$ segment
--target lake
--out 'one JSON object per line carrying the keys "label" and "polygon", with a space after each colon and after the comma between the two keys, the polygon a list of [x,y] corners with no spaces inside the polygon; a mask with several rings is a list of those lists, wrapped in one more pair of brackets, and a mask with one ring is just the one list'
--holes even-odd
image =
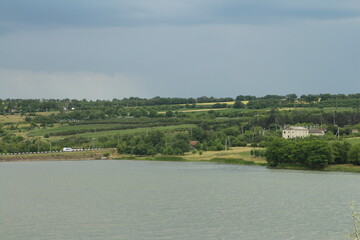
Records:
{"label": "lake", "polygon": [[121,239],[132,240],[149,239],[153,240],[166,239],[196,240],[243,239],[264,239],[271,240],[294,239],[334,240],[345,239],[352,229],[349,202],[354,200],[360,205],[360,174],[328,172],[277,170],[273,170],[257,166],[223,165],[214,163],[107,160],[101,161],[7,162],[0,163],[0,240],[13,239]]}

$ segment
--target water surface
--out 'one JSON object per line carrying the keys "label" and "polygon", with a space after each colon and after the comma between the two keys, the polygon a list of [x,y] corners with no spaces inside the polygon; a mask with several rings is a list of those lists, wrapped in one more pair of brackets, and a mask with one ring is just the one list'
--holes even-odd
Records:
{"label": "water surface", "polygon": [[225,165],[209,163],[138,161],[59,161],[57,162],[14,162],[0,163],[0,239],[124,239],[128,240],[151,239],[207,240],[232,239],[265,239],[270,240],[293,239],[315,239],[320,240],[345,239],[351,228],[351,221],[348,203],[353,200],[360,203],[360,174],[324,172],[272,170],[256,166]]}

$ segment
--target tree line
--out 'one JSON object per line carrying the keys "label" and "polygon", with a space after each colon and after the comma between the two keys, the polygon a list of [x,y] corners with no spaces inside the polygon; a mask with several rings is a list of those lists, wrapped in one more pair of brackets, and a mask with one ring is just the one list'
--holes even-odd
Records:
{"label": "tree line", "polygon": [[309,138],[284,139],[280,138],[276,139],[269,143],[265,155],[269,165],[274,166],[285,164],[288,164],[304,166],[313,169],[322,169],[329,164],[340,164],[351,163],[356,165],[360,165],[360,145],[350,145],[347,141],[341,142],[339,141],[331,142],[315,137],[307,137]]}
{"label": "tree line", "polygon": [[243,101],[250,101],[247,105],[248,108],[258,109],[276,107],[292,107],[296,106],[307,107],[311,106],[324,107],[332,106],[347,107],[359,107],[360,92],[356,94],[312,94],[297,96],[296,94],[278,95],[267,95],[262,97],[258,97],[249,95],[239,95],[235,98],[229,97],[219,97],[221,98],[203,96],[195,98],[167,98],[163,97],[145,98],[134,97],[119,99],[106,100],[66,99],[0,99],[0,114],[25,113],[52,111],[64,111],[73,109],[80,110],[97,110],[111,107],[112,108],[139,107],[169,105],[185,105],[192,106],[197,103],[209,103],[230,102],[234,101],[238,104],[234,107],[243,107],[240,103]]}

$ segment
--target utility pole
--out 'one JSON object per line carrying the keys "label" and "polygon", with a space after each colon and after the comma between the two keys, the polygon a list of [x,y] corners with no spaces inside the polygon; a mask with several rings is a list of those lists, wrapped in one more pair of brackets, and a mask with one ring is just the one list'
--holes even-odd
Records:
{"label": "utility pole", "polygon": [[357,104],[356,109],[357,107],[356,119],[356,123],[359,123],[360,122],[359,115],[359,98],[357,98]]}
{"label": "utility pole", "polygon": [[339,126],[338,128],[335,136],[339,139],[337,140],[339,140],[340,133]]}
{"label": "utility pole", "polygon": [[336,99],[336,107],[334,113],[333,120],[333,124],[335,127],[336,123],[336,119],[337,107],[337,97]]}

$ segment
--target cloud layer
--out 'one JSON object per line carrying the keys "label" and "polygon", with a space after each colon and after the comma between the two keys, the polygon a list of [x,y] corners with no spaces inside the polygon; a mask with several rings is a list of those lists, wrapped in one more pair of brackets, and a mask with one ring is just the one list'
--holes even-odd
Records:
{"label": "cloud layer", "polygon": [[[333,93],[352,93],[360,90],[360,5],[358,0],[320,0],[316,1],[304,0],[144,0],[1,0],[0,8],[0,98],[12,97],[63,98],[121,98],[130,96],[151,97],[158,95],[163,96],[192,97],[204,95],[222,96],[279,94],[296,93],[300,94],[328,92]],[[76,88],[67,88],[68,84]]]}
{"label": "cloud layer", "polygon": [[65,98],[76,99],[90,99],[94,100],[99,99],[108,99],[128,97],[145,93],[141,85],[137,85],[136,80],[132,77],[121,75],[122,74],[106,75],[101,73],[87,72],[43,72],[23,71],[7,69],[0,69],[0,75],[1,83],[0,94],[1,98],[30,98],[61,99]]}
{"label": "cloud layer", "polygon": [[304,0],[289,1],[285,0],[180,0],[133,0],[129,1],[121,0],[65,0],[61,1],[49,0],[2,0],[0,10],[0,27],[10,29],[21,27],[101,27],[165,25],[187,25],[210,24],[267,24],[271,22],[285,22],[302,19],[316,19],[320,20],[333,19],[355,18],[360,16],[360,3],[356,0],[346,0],[342,1],[332,0],[320,0],[316,1]]}

